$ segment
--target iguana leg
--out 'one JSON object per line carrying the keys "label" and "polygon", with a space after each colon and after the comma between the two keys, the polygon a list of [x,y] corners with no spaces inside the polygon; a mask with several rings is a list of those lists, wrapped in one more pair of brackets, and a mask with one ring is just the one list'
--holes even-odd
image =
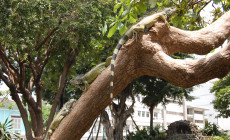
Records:
{"label": "iguana leg", "polygon": [[86,91],[88,89],[89,85],[87,81],[84,81],[85,87],[84,91]]}
{"label": "iguana leg", "polygon": [[106,60],[106,64],[105,65],[106,67],[110,65],[112,57],[113,56],[109,56]]}
{"label": "iguana leg", "polygon": [[138,32],[134,30],[133,31],[133,39],[136,39],[137,41],[138,36]]}
{"label": "iguana leg", "polygon": [[170,25],[171,24],[169,24],[165,15],[159,15],[159,19],[163,21],[168,27],[169,29]]}

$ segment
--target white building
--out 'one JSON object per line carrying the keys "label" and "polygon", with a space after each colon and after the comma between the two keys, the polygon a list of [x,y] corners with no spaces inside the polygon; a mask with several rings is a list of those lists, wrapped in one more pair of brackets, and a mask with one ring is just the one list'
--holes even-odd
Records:
{"label": "white building", "polygon": [[[202,108],[194,107],[187,104],[186,100],[183,100],[183,105],[178,105],[180,104],[176,102],[172,102],[164,106],[160,104],[154,109],[153,118],[153,126],[155,126],[160,125],[162,129],[167,129],[167,126],[171,123],[180,120],[188,120],[195,123],[200,129],[204,128],[204,124],[207,119],[206,115],[205,117],[205,111],[208,109]],[[145,105],[141,103],[143,97],[135,97],[134,114],[133,112],[132,116],[136,124],[139,128],[139,129],[143,129],[149,127],[150,123],[150,115],[149,108]],[[124,137],[127,133],[127,129],[131,132],[133,132],[137,131],[134,123],[130,116],[126,121],[126,125],[127,125],[124,129],[123,133]],[[101,140],[102,138],[106,138],[103,126],[101,124],[98,136],[98,140]],[[98,129],[99,119],[98,120],[93,130],[91,137],[96,137]],[[91,129],[89,129],[89,130],[82,138],[82,140],[87,140],[88,137],[90,133]],[[126,103],[128,106],[131,105],[131,99],[128,99]],[[108,112],[109,110],[107,107],[106,111]]]}

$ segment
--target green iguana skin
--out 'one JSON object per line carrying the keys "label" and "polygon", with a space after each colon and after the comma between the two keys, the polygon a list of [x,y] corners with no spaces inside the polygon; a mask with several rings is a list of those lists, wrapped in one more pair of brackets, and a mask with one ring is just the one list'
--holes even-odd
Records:
{"label": "green iguana skin", "polygon": [[91,70],[84,75],[82,74],[79,75],[75,78],[70,80],[70,84],[77,87],[83,91],[86,91],[91,83],[95,80],[100,73],[108,66],[109,66],[110,62],[112,58],[111,56],[106,59],[106,62],[101,63],[92,68]]}
{"label": "green iguana skin", "polygon": [[[111,101],[112,103],[113,95],[113,86],[114,72],[114,68],[115,60],[119,50],[126,41],[134,34],[140,32],[145,32],[149,30],[152,27],[159,21],[163,21],[169,27],[170,27],[169,23],[167,21],[167,16],[168,18],[171,17],[176,11],[176,9],[169,8],[165,8],[162,12],[151,15],[144,18],[140,21],[132,26],[132,27],[128,29],[119,41],[119,42],[116,47],[113,53],[112,59],[111,62],[111,70],[110,87],[110,95]],[[112,105],[111,108],[112,110]]]}
{"label": "green iguana skin", "polygon": [[62,120],[70,111],[74,103],[76,103],[76,100],[74,99],[70,99],[69,101],[64,104],[62,108],[58,113],[52,122],[47,133],[48,133],[48,135],[46,134],[45,140],[49,140],[49,138],[58,126]]}

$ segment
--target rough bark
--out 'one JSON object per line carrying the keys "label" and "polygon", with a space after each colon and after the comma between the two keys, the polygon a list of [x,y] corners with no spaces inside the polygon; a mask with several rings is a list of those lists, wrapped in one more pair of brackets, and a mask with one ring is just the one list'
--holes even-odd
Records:
{"label": "rough bark", "polygon": [[[218,47],[224,42],[226,38],[230,36],[230,13],[229,11],[215,22],[207,27],[197,31],[186,31],[178,29],[174,27],[167,28],[165,24],[159,22],[148,32],[138,34],[138,39],[131,39],[123,46],[119,52],[115,64],[114,75],[114,93],[115,97],[119,93],[134,79],[143,75],[148,75],[162,78],[175,85],[183,87],[190,87],[205,82],[214,78],[222,78],[230,71],[230,42],[217,53],[209,57],[203,58],[196,60],[175,60],[169,56],[175,53],[179,52],[199,54],[207,54],[213,49]],[[106,106],[110,104],[109,91],[110,67],[106,68],[90,86],[88,90],[84,93],[75,105],[69,115],[64,118],[59,126],[53,134],[52,139],[58,140],[71,139],[80,139],[92,124],[94,120]],[[73,132],[68,130],[75,130],[77,127],[77,131]]]}

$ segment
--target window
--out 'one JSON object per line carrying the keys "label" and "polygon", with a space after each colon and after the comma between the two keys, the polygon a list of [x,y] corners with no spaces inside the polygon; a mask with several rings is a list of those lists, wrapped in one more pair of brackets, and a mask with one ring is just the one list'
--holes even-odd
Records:
{"label": "window", "polygon": [[138,111],[138,116],[141,117],[141,111]]}
{"label": "window", "polygon": [[195,123],[203,123],[203,120],[195,120]]}
{"label": "window", "polygon": [[158,119],[158,113],[156,112],[154,112],[154,119]]}
{"label": "window", "polygon": [[195,114],[203,114],[203,112],[201,111],[194,111]]}
{"label": "window", "polygon": [[146,117],[149,117],[149,112],[146,112]]}
{"label": "window", "polygon": [[12,123],[12,129],[21,129],[21,116],[17,115],[11,115]]}
{"label": "window", "polygon": [[142,117],[145,117],[145,111],[142,111]]}
{"label": "window", "polygon": [[187,114],[193,115],[192,114],[192,110],[188,109],[187,110]]}

